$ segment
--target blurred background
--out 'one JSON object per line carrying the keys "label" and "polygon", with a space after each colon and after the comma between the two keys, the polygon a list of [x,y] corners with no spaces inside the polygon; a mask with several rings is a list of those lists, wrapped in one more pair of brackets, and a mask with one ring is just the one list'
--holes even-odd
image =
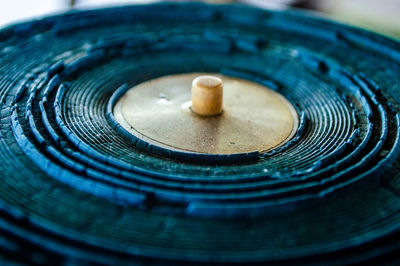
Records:
{"label": "blurred background", "polygon": [[[331,18],[344,23],[350,24],[369,29],[400,40],[400,0],[205,0],[205,2],[218,3],[241,3],[258,6],[263,8],[282,9],[293,7],[315,10]],[[0,27],[37,17],[66,11],[72,8],[76,9],[101,7],[114,5],[135,4],[141,4],[161,1],[163,0],[41,0],[37,1],[29,0],[1,0],[0,5]],[[180,2],[191,1],[189,0],[177,0]]]}

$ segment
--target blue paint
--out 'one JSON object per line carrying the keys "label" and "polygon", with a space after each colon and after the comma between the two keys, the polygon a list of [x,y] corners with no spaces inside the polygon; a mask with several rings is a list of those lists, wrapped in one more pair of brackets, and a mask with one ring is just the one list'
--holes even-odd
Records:
{"label": "blue paint", "polygon": [[[374,34],[336,24],[293,11],[275,12],[242,6],[213,6],[198,4],[162,4],[125,7],[88,11],[76,11],[14,26],[0,31],[1,115],[0,170],[4,173],[0,185],[0,250],[9,243],[13,253],[25,246],[38,247],[43,253],[23,253],[28,264],[49,264],[48,258],[60,258],[52,264],[74,262],[118,264],[145,257],[145,262],[210,262],[263,262],[327,264],[334,258],[341,264],[357,263],[369,258],[395,251],[400,221],[398,198],[400,186],[398,170],[400,151],[399,83],[399,44]],[[166,75],[198,71],[216,72],[257,82],[281,93],[295,106],[300,122],[296,135],[283,146],[264,154],[244,154],[221,156],[177,152],[145,143],[124,130],[114,119],[112,109],[119,97],[135,84]]]}

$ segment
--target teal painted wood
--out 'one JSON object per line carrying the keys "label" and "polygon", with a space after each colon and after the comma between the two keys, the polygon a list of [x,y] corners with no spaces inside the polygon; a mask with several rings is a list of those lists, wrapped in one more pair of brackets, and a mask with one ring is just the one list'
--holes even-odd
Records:
{"label": "teal painted wood", "polygon": [[[118,265],[123,263],[238,262],[326,263],[337,264],[363,262],[367,260],[384,261],[399,251],[400,193],[399,154],[400,44],[369,32],[340,25],[296,11],[277,12],[236,5],[179,4],[175,3],[120,7],[87,11],[76,11],[12,26],[0,31],[0,168],[2,175],[0,186],[0,262],[19,261],[25,263],[101,263]],[[205,71],[239,77],[266,85],[287,97],[299,112],[300,125],[295,137],[284,146],[264,154],[239,155],[235,157],[178,153],[150,145],[124,131],[113,118],[112,106],[125,90],[138,83],[165,75]]]}

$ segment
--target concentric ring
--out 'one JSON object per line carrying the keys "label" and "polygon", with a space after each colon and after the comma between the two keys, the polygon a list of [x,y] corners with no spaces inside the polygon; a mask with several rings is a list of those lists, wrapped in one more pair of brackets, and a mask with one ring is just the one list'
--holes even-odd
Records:
{"label": "concentric ring", "polygon": [[[400,44],[368,32],[339,25],[296,12],[274,12],[241,6],[215,6],[199,4],[158,4],[87,11],[78,11],[10,27],[0,32],[0,76],[1,117],[0,168],[4,176],[0,188],[0,253],[7,258],[39,263],[55,260],[61,262],[96,262],[116,264],[132,260],[139,262],[241,262],[284,261],[323,262],[333,257],[344,264],[389,254],[400,248],[395,236],[400,224],[399,184],[399,102]],[[201,161],[149,145],[127,133],[113,118],[112,107],[126,89],[144,81],[167,75],[192,72],[215,72],[260,83],[279,92],[294,104],[300,116],[300,125],[294,138],[283,146],[264,154],[253,154],[253,162],[237,157],[207,162],[207,154]],[[19,257],[21,249],[33,251]]]}

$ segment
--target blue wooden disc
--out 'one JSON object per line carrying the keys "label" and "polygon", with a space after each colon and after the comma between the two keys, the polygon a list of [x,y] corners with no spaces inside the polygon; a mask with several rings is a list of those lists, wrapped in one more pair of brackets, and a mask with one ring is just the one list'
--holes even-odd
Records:
{"label": "blue wooden disc", "polygon": [[[400,43],[363,30],[341,25],[297,11],[276,12],[238,5],[220,5],[164,3],[72,12],[11,26],[0,31],[0,98],[1,112],[0,135],[0,263],[19,262],[29,264],[165,264],[218,262],[229,263],[328,263],[347,264],[367,261],[381,262],[398,257],[400,220],[399,123],[400,93]],[[296,135],[284,145],[267,153],[226,158],[193,158],[188,154],[180,155],[133,138],[112,118],[112,106],[125,91],[136,84],[162,76],[193,72],[213,72],[257,82],[284,95],[296,108],[300,122]]]}

